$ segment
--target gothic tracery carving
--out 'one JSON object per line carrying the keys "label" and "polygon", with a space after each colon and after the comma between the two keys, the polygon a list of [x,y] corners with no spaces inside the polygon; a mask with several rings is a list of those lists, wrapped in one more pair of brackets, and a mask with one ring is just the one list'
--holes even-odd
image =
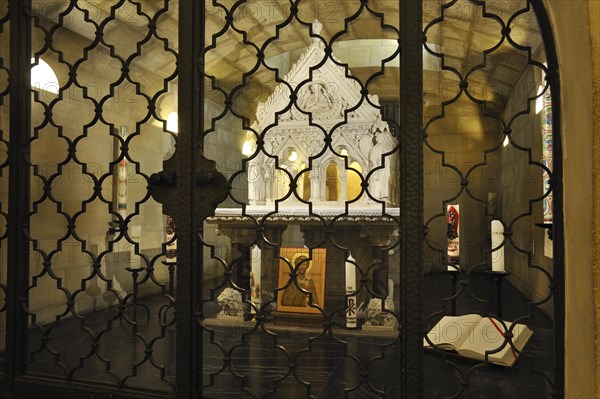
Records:
{"label": "gothic tracery carving", "polygon": [[[357,163],[364,176],[369,178],[369,195],[376,200],[387,202],[390,180],[396,178],[390,171],[391,160],[388,154],[395,148],[395,139],[390,132],[389,125],[381,119],[378,96],[369,94],[367,102],[363,98],[360,85],[332,54],[318,69],[314,69],[326,56],[324,44],[315,38],[312,43],[284,78],[298,94],[296,102],[283,114],[277,115],[278,111],[286,108],[290,100],[290,89],[283,83],[278,85],[267,101],[258,105],[255,122],[252,127],[255,132],[264,133],[265,149],[248,162],[248,184],[250,205],[267,205],[286,196],[289,191],[290,179],[310,168],[310,201],[319,203],[333,196],[327,194],[326,170],[334,157],[340,173],[339,179],[343,185],[347,184],[345,162],[339,155],[348,157],[348,164]],[[317,157],[326,145],[327,134],[331,137],[331,146],[337,152],[341,147],[347,152],[336,156],[331,150]],[[346,187],[342,187],[336,201],[342,205],[345,200]],[[297,192],[302,198],[302,182],[298,181],[296,187]],[[313,31],[318,33],[320,23],[314,22]],[[293,159],[289,159],[292,150],[295,154]],[[359,104],[356,110],[346,112]],[[303,172],[301,178],[309,175]],[[287,200],[280,205],[286,206]],[[288,199],[293,202],[293,195]]]}

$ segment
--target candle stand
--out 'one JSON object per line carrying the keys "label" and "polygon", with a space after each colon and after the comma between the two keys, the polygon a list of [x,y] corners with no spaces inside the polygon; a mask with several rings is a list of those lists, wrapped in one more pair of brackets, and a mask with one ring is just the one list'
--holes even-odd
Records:
{"label": "candle stand", "polygon": [[549,239],[552,240],[553,240],[553,223],[535,223],[534,225],[542,228],[547,229],[547,234]]}
{"label": "candle stand", "polygon": [[[125,296],[124,301],[125,305],[124,310],[128,307],[133,307],[133,316],[132,320],[134,334],[135,332],[136,334],[138,325],[137,322],[137,308],[142,307],[146,311],[147,315],[147,320],[151,319],[150,318],[150,312],[149,308],[145,305],[138,302],[138,294],[139,290],[138,283],[138,277],[140,272],[141,272],[147,269],[144,267],[135,268],[127,267],[124,269],[132,274],[133,284],[132,293]],[[130,303],[127,302],[131,299]]]}
{"label": "candle stand", "polygon": [[511,274],[507,271],[493,271],[490,267],[484,272],[488,275],[492,277],[493,284],[495,292],[496,302],[496,314],[498,318],[502,319],[502,295],[501,288],[503,280]]}
{"label": "candle stand", "polygon": [[458,265],[448,264],[449,268],[447,270],[448,275],[449,273],[451,284],[451,315],[456,317],[456,303],[457,285],[458,277],[460,270]]}
{"label": "candle stand", "polygon": [[164,260],[166,261],[162,261],[162,264],[168,267],[169,278],[168,293],[169,298],[172,303],[166,304],[161,306],[158,313],[160,322],[163,327],[167,324],[167,315],[169,310],[174,309],[175,303],[174,273],[177,265],[177,261]]}

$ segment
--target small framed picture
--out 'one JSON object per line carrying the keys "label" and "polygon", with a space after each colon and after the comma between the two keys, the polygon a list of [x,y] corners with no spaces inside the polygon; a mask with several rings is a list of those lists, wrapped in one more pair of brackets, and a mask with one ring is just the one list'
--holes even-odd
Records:
{"label": "small framed picture", "polygon": [[[311,313],[320,314],[319,309],[313,306],[318,306],[324,309],[325,297],[326,248],[318,248],[311,251],[307,248],[301,248],[281,247],[280,252],[278,286],[280,288],[287,287],[277,292],[277,310],[281,312],[306,313]],[[296,282],[291,281],[290,272],[295,269],[297,272]]]}

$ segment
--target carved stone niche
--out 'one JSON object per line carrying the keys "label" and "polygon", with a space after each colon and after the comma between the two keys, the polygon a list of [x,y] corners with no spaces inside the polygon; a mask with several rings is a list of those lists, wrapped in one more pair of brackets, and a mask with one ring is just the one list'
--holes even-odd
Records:
{"label": "carved stone niche", "polygon": [[[359,174],[368,179],[368,190],[372,198],[364,194],[360,198],[366,206],[374,200],[388,202],[390,187],[396,187],[399,176],[391,167],[395,160],[395,155],[387,155],[397,146],[397,139],[391,134],[388,122],[382,121],[379,100],[376,95],[363,95],[361,85],[351,75],[350,71],[334,56],[326,56],[324,43],[316,38],[283,79],[290,85],[279,84],[267,101],[258,105],[255,122],[250,129],[257,135],[264,135],[264,148],[247,164],[249,205],[272,207],[274,202],[283,198],[290,192],[290,182],[293,178],[297,184],[291,196],[279,204],[283,207],[293,207],[298,205],[298,198],[328,207],[343,207],[344,201],[356,198],[361,189],[361,180]],[[288,111],[281,113],[290,104],[290,87],[298,94],[297,99]],[[317,20],[313,25],[313,32],[319,33],[322,26]],[[325,62],[319,68],[314,69],[325,58]],[[332,142],[327,144],[329,134]]]}

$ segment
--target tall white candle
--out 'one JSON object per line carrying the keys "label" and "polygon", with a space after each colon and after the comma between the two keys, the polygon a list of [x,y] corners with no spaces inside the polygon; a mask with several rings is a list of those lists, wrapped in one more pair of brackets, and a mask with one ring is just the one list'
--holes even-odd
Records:
{"label": "tall white candle", "polygon": [[[493,220],[491,223],[491,249],[493,250],[501,245],[504,239],[504,228],[502,223],[498,220]],[[496,250],[491,253],[492,265],[492,271],[499,272],[505,272],[504,255],[504,247],[503,247]]]}
{"label": "tall white candle", "polygon": [[356,260],[350,254],[346,261],[345,266],[345,274],[346,296],[346,328],[357,328],[357,311],[356,294],[355,296],[356,288],[356,267],[353,262]]}
{"label": "tall white candle", "polygon": [[[262,264],[261,266],[262,256],[261,249],[256,245],[254,245],[251,250],[251,270],[250,279],[251,301],[256,307],[256,308],[260,308],[261,304],[261,282]],[[252,314],[256,313],[252,307],[251,312]]]}
{"label": "tall white candle", "polygon": [[459,225],[459,207],[458,203],[453,205],[447,205],[446,215],[447,219],[447,249],[448,271],[453,271],[458,270],[460,262],[460,248]]}

